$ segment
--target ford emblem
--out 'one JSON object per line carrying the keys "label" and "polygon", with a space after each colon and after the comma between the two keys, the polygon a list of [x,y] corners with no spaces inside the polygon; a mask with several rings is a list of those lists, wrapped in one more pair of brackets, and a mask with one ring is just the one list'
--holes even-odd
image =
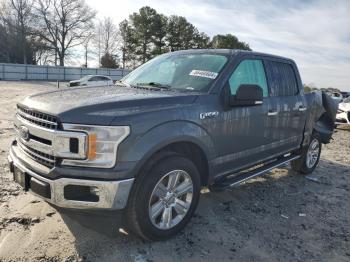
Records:
{"label": "ford emblem", "polygon": [[28,128],[24,126],[21,126],[19,130],[19,135],[23,140],[28,141],[30,137]]}

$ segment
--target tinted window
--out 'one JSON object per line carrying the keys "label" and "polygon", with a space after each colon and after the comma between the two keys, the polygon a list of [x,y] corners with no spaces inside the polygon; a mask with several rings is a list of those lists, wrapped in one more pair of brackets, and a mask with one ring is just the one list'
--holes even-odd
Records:
{"label": "tinted window", "polygon": [[96,77],[92,77],[89,81],[107,81],[107,78],[106,78],[102,76],[94,76]]}
{"label": "tinted window", "polygon": [[93,77],[88,80],[89,81],[98,81],[98,78],[97,77]]}
{"label": "tinted window", "polygon": [[268,96],[268,91],[266,79],[265,72],[263,64],[261,60],[243,60],[238,66],[233,73],[229,80],[229,83],[232,95],[236,94],[238,87],[242,84],[252,84],[259,85],[263,90],[263,96],[266,97]]}
{"label": "tinted window", "polygon": [[271,96],[292,96],[298,93],[298,88],[294,71],[293,67],[289,64],[285,63],[271,61],[267,61],[267,73],[269,81],[271,92]]}

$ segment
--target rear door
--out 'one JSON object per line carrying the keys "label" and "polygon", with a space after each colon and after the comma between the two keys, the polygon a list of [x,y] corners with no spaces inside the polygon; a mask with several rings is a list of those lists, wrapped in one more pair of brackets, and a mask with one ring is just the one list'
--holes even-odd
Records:
{"label": "rear door", "polygon": [[98,76],[96,77],[97,83],[96,81],[96,86],[103,86],[107,85],[106,78],[102,76]]}
{"label": "rear door", "polygon": [[88,80],[87,85],[90,86],[96,86],[98,83],[99,77],[97,76],[93,76],[95,77],[92,77]]}
{"label": "rear door", "polygon": [[100,81],[101,84],[99,85],[103,86],[107,86],[111,84],[110,82],[111,82],[109,78],[108,77],[100,76],[101,82]]}
{"label": "rear door", "polygon": [[106,78],[107,84],[108,85],[113,85],[113,80],[109,78]]}
{"label": "rear door", "polygon": [[283,153],[288,152],[299,147],[303,138],[303,132],[305,124],[306,108],[306,104],[303,98],[299,79],[294,63],[288,60],[281,60],[270,58],[264,60],[266,66],[267,78],[270,89],[271,96],[269,106],[269,130],[272,130],[273,146],[273,153]]}

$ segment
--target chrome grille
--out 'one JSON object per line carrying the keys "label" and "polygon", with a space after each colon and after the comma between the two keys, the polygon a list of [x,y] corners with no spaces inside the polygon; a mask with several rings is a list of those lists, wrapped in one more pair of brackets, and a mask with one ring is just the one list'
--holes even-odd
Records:
{"label": "chrome grille", "polygon": [[[32,109],[18,105],[17,113],[14,122],[15,129],[17,132],[17,143],[20,150],[27,156],[42,165],[52,168],[62,159],[85,159],[86,155],[86,148],[87,134],[83,132],[75,132],[67,130],[62,130],[57,117]],[[73,143],[75,146],[73,149]]]}
{"label": "chrome grille", "polygon": [[32,123],[45,128],[56,130],[58,127],[58,121],[57,117],[47,114],[43,113],[30,109],[17,105],[17,114],[24,119]]}
{"label": "chrome grille", "polygon": [[19,146],[23,152],[33,159],[42,164],[46,166],[51,168],[54,167],[56,160],[56,159],[54,156],[41,152],[23,144],[19,141],[17,141]]}

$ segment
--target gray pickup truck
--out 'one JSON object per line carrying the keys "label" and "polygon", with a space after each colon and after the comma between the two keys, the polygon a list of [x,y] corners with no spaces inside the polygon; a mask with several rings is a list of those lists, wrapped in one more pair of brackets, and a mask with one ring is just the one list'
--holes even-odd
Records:
{"label": "gray pickup truck", "polygon": [[292,60],[272,55],[235,50],[213,50],[180,51],[161,55],[144,64],[116,83],[115,87],[106,88],[96,87],[73,88],[37,94],[26,98],[18,104],[14,124],[17,136],[10,149],[8,160],[16,182],[26,189],[59,207],[75,209],[102,210],[122,210],[128,227],[143,238],[151,240],[165,239],[175,234],[187,224],[194,213],[199,200],[201,188],[206,187],[213,191],[223,190],[290,162],[293,170],[306,174],[312,172],[318,164],[322,144],[330,141],[333,132],[336,108],[331,98],[320,92],[305,94],[296,64]]}

